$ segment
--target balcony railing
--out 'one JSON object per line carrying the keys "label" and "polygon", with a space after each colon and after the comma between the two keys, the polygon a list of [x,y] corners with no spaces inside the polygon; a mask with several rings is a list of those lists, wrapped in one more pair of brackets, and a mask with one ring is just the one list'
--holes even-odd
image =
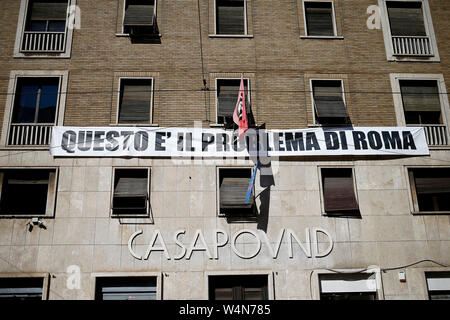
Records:
{"label": "balcony railing", "polygon": [[394,55],[403,56],[433,56],[432,50],[429,37],[425,36],[392,36],[392,43],[393,47]]}
{"label": "balcony railing", "polygon": [[23,39],[21,51],[24,52],[65,52],[65,32],[33,32],[25,31],[23,35]]}
{"label": "balcony railing", "polygon": [[44,146],[50,144],[51,134],[54,124],[42,123],[33,123],[31,124],[11,124],[10,127],[9,138],[8,145],[25,146]]}
{"label": "balcony railing", "polygon": [[407,126],[410,126],[423,127],[428,145],[431,146],[447,146],[449,145],[448,140],[447,129],[445,125],[441,124],[425,124],[427,125],[420,124],[414,125],[410,124]]}

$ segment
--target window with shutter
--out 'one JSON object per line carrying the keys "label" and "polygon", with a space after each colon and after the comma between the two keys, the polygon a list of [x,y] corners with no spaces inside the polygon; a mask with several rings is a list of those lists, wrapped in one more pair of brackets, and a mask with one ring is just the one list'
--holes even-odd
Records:
{"label": "window with shutter", "polygon": [[219,168],[219,191],[220,213],[222,214],[236,216],[236,217],[253,215],[254,211],[254,191],[248,203],[246,203],[246,196],[252,173],[252,169],[248,168]]}
{"label": "window with shutter", "polygon": [[355,216],[359,215],[359,210],[354,185],[353,172],[353,168],[321,168],[324,207],[324,211],[329,215],[348,215]]}
{"label": "window with shutter", "polygon": [[353,274],[325,274],[319,275],[320,287],[320,299],[332,301],[335,300],[377,300],[377,294],[376,275],[368,273],[355,273]]}
{"label": "window with shutter", "polygon": [[28,17],[25,31],[61,32],[64,32],[65,30],[67,14],[68,2],[67,0],[56,1],[44,0],[30,0],[28,8]]}
{"label": "window with shutter", "polygon": [[441,106],[438,85],[436,80],[399,80],[406,125],[407,124],[442,124]]}
{"label": "window with shutter", "polygon": [[150,121],[152,102],[152,79],[121,79],[120,84],[120,97],[118,117],[118,123],[122,124],[133,123],[149,123]]}
{"label": "window with shutter", "polygon": [[0,300],[42,300],[43,295],[44,278],[19,278],[13,277],[15,278],[0,278]]}
{"label": "window with shutter", "polygon": [[123,26],[124,28],[124,33],[127,33],[131,35],[137,35],[154,34],[154,27],[156,23],[155,10],[155,0],[126,0],[125,11]]}
{"label": "window with shutter", "polygon": [[450,201],[448,201],[450,194],[450,168],[416,168],[412,169],[409,169],[410,180],[414,203],[416,211],[450,211]]}
{"label": "window with shutter", "polygon": [[96,279],[96,292],[95,296],[96,300],[157,300],[157,281],[156,277],[103,277]]}
{"label": "window with shutter", "polygon": [[0,205],[0,215],[46,215],[48,207],[54,194],[55,175],[56,169],[3,169],[0,173],[2,179]]}
{"label": "window with shutter", "polygon": [[349,118],[344,101],[342,89],[342,82],[339,80],[312,80],[313,99],[316,117],[316,121],[321,124],[331,124],[335,125],[342,124],[348,124]]}
{"label": "window with shutter", "polygon": [[304,2],[306,24],[307,36],[335,36],[333,10],[331,2]]}
{"label": "window with shutter", "polygon": [[245,0],[216,0],[216,34],[242,35],[246,34],[246,27],[245,4]]}
{"label": "window with shutter", "polygon": [[209,276],[209,300],[268,300],[268,275],[226,275],[224,276]]}
{"label": "window with shutter", "polygon": [[112,209],[114,215],[133,215],[135,214],[140,215],[148,213],[149,189],[149,169],[115,169],[114,180],[114,187]]}
{"label": "window with shutter", "polygon": [[432,300],[450,300],[450,272],[446,271],[440,272],[427,272],[425,273],[427,284],[429,299]]}
{"label": "window with shutter", "polygon": [[427,36],[424,20],[424,16],[422,8],[422,3],[417,1],[412,1],[408,2],[402,1],[387,1],[386,4],[387,8],[390,27],[392,36]]}
{"label": "window with shutter", "polygon": [[[238,98],[239,91],[240,85],[240,79],[217,79],[217,123],[222,124],[233,124],[233,114]],[[251,112],[249,100],[248,79],[244,79],[244,84],[246,100],[246,104],[247,114],[250,114]]]}

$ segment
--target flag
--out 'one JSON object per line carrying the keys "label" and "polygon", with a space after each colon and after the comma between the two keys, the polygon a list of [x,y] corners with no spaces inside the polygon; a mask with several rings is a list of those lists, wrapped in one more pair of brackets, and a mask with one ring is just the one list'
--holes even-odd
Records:
{"label": "flag", "polygon": [[254,186],[255,178],[258,167],[258,163],[257,161],[250,181],[249,184],[246,196],[246,200],[245,203],[247,204],[249,202],[252,192]]}
{"label": "flag", "polygon": [[248,120],[245,102],[245,97],[244,80],[242,75],[241,79],[239,93],[238,98],[235,109],[233,115],[233,121],[238,125],[239,129],[239,139],[241,139],[247,130],[248,128]]}

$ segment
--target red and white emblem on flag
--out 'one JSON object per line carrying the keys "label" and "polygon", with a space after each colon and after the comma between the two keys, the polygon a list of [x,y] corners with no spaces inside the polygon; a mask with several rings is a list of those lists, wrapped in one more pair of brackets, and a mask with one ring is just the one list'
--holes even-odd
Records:
{"label": "red and white emblem on flag", "polygon": [[241,139],[247,130],[248,128],[248,120],[245,102],[245,95],[244,80],[242,75],[241,79],[239,93],[238,98],[235,109],[233,115],[233,121],[238,125],[239,129],[239,139]]}

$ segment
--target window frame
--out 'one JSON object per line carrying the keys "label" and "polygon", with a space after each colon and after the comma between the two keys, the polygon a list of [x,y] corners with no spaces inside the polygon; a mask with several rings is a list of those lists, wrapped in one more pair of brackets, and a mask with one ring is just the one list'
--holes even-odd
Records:
{"label": "window frame", "polygon": [[[450,117],[450,107],[443,74],[431,74],[399,73],[391,73],[390,78],[391,86],[393,94],[393,98],[397,124],[399,126],[407,126],[404,113],[404,109],[400,86],[400,81],[403,80],[436,81],[438,89],[440,101],[442,121],[444,126],[446,127],[447,137],[447,141],[450,141],[449,123]],[[436,149],[450,149],[450,144],[446,146],[429,146],[429,148]]]}
{"label": "window frame", "polygon": [[11,71],[10,75],[10,79],[8,87],[8,92],[12,92],[13,94],[7,96],[4,114],[2,132],[0,139],[0,146],[3,148],[17,149],[15,148],[30,149],[41,149],[48,150],[50,145],[33,146],[25,145],[10,145],[8,144],[10,133],[10,127],[11,127],[18,82],[18,78],[60,78],[59,80],[58,97],[55,114],[55,120],[54,124],[61,127],[64,123],[64,118],[66,102],[68,83],[69,71],[26,71]]}
{"label": "window frame", "polygon": [[26,273],[21,272],[19,273],[0,273],[0,279],[3,278],[42,278],[43,280],[42,296],[42,300],[48,300],[49,298],[49,294],[50,290],[49,288],[50,278],[50,274],[48,273],[38,273],[40,272]]}
{"label": "window frame", "polygon": [[[324,191],[323,182],[322,169],[352,169],[353,190],[355,195],[356,201],[360,211],[360,203],[358,194],[355,165],[349,165],[347,166],[343,164],[338,166],[317,166],[318,171],[319,185],[320,194],[321,210],[321,215],[328,217],[353,217],[353,215],[330,214],[325,211],[325,204]],[[360,216],[355,214],[354,216]]]}
{"label": "window frame", "polygon": [[[335,271],[341,272],[343,274],[361,273],[368,274],[374,274],[375,276],[376,287],[375,291],[376,295],[376,300],[383,300],[385,299],[381,274],[381,268],[369,268],[361,272],[357,272],[361,269],[336,269]],[[320,275],[337,274],[333,271],[328,269],[317,269],[312,271],[311,280],[311,290],[310,295],[312,300],[320,300],[321,290]]]}
{"label": "window frame", "polygon": [[[433,62],[439,62],[440,60],[435,32],[434,30],[431,13],[429,5],[428,0],[378,0],[378,6],[380,9],[382,29],[386,52],[386,57],[388,61],[410,61]],[[431,47],[433,54],[432,56],[424,56],[420,57],[410,56],[398,56],[394,55],[391,30],[390,25],[387,8],[387,1],[394,2],[394,1],[403,2],[422,2],[422,9],[424,16],[424,24],[428,39],[429,38]]]}
{"label": "window frame", "polygon": [[[131,167],[117,166],[113,166],[112,169],[111,181],[110,204],[110,217],[118,219],[125,218],[150,218],[151,214],[151,203],[152,203],[151,199],[152,195],[151,188],[152,177],[151,173],[153,168],[147,166],[141,167],[135,166]],[[113,210],[114,192],[115,191],[114,184],[116,173],[116,169],[122,170],[131,169],[129,170],[138,169],[142,170],[145,169],[147,170],[147,208],[145,214],[114,214]]]}
{"label": "window frame", "polygon": [[421,274],[423,278],[424,284],[424,295],[426,300],[431,300],[430,297],[430,291],[435,291],[433,290],[429,290],[427,273],[428,274],[435,273],[450,273],[450,269],[449,268],[445,268],[440,267],[436,268],[423,268],[423,270]]}
{"label": "window frame", "polygon": [[37,217],[38,218],[54,218],[56,212],[57,192],[59,177],[59,167],[1,167],[0,170],[0,201],[1,199],[2,192],[4,173],[5,170],[38,170],[43,169],[50,170],[54,170],[54,172],[50,172],[49,179],[47,197],[45,214],[32,214],[34,213],[26,214],[10,214],[0,213],[1,218],[28,219]]}
{"label": "window frame", "polygon": [[348,115],[348,118],[350,118],[350,114],[348,108],[344,83],[344,79],[342,78],[322,78],[312,77],[314,78],[309,78],[310,94],[311,101],[312,107],[313,122],[313,126],[325,127],[324,126],[324,125],[318,122],[318,120],[316,116],[316,110],[314,97],[313,82],[314,81],[339,81],[341,82],[341,86],[342,92],[341,91],[343,101]]}
{"label": "window frame", "polygon": [[207,35],[211,38],[253,38],[253,30],[251,20],[252,4],[252,0],[241,0],[244,1],[244,34],[217,34],[217,0],[209,0],[209,35]]}
{"label": "window frame", "polygon": [[449,166],[440,165],[422,166],[421,165],[415,166],[410,166],[408,165],[404,167],[406,178],[408,193],[410,208],[412,215],[427,215],[431,216],[436,215],[450,215],[450,211],[420,211],[418,203],[417,195],[414,180],[412,180],[413,176],[412,169],[436,169],[443,168],[441,169],[447,168],[446,169],[450,168]]}
{"label": "window frame", "polygon": [[[154,97],[154,77],[152,76],[147,77],[131,76],[118,76],[118,86],[117,103],[116,108],[115,125],[120,126],[147,126],[153,124],[153,119]],[[135,123],[119,123],[119,119],[121,102],[121,94],[122,80],[151,80],[151,98],[150,103],[149,122]]]}
{"label": "window frame", "polygon": [[[303,17],[305,36],[301,37],[306,38],[329,39],[338,38],[337,26],[336,17],[335,6],[334,1],[330,0],[320,1],[306,0],[302,0],[303,16]],[[314,3],[331,3],[332,14],[333,28],[333,35],[325,36],[309,35],[308,32],[308,28],[306,16],[306,7],[305,3],[307,2]],[[342,38],[344,37],[339,37]]]}
{"label": "window frame", "polygon": [[[73,32],[74,28],[69,28],[68,23],[69,17],[66,17],[65,38],[65,51],[58,53],[32,52],[25,53],[21,51],[21,48],[27,20],[28,15],[29,1],[31,0],[20,0],[20,8],[17,26],[15,43],[14,48],[14,58],[70,58],[71,56],[73,37]],[[77,6],[77,0],[68,0],[68,8],[75,6]]]}
{"label": "window frame", "polygon": [[[218,77],[219,78],[215,78],[215,122],[216,121],[215,125],[220,126],[224,126],[224,124],[220,124],[218,120],[219,101],[218,100],[218,82],[221,80],[241,80],[241,78],[233,77],[228,78]],[[246,97],[249,104],[251,107],[252,102],[251,101],[250,77],[245,77],[243,78],[244,82],[244,88],[245,86],[245,81],[247,81],[247,88]],[[248,112],[248,107],[246,104],[247,114]],[[236,97],[236,103],[238,98],[239,97]]]}
{"label": "window frame", "polygon": [[[126,9],[126,5],[128,0],[123,0],[122,2],[121,0],[122,8],[122,16],[120,29],[120,33],[117,33],[116,36],[122,36],[129,37],[130,35],[129,33],[125,33],[124,28],[124,24]],[[157,17],[157,10],[158,0],[153,0],[154,2],[154,18],[156,21]],[[161,36],[160,34],[159,36]]]}
{"label": "window frame", "polygon": [[156,300],[163,300],[162,276],[161,272],[97,272],[90,275],[94,280],[94,284],[92,287],[91,296],[94,301],[96,296],[97,282],[97,278],[110,278],[115,277],[119,278],[136,277],[156,277]]}
{"label": "window frame", "polygon": [[249,270],[247,271],[206,271],[204,278],[204,286],[205,290],[204,296],[204,300],[209,300],[209,288],[210,290],[209,282],[209,278],[213,276],[247,276],[262,275],[268,277],[267,287],[268,295],[268,300],[274,300],[275,298],[274,275],[272,270]]}

